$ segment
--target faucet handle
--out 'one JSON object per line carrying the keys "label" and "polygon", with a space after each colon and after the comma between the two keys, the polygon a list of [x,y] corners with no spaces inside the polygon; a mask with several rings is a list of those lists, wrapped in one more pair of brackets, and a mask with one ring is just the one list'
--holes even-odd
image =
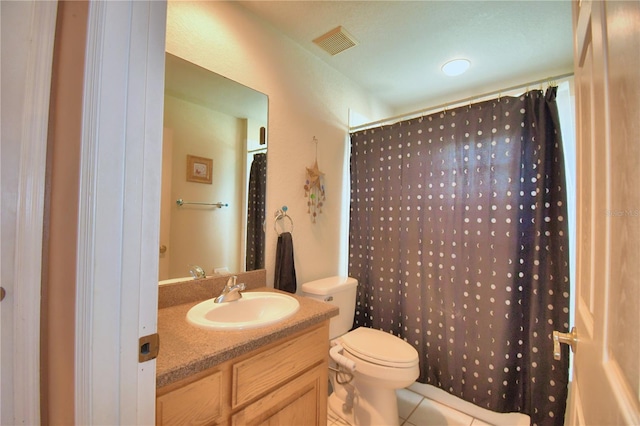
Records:
{"label": "faucet handle", "polygon": [[189,271],[193,278],[195,279],[206,278],[206,274],[204,270],[204,269],[197,265],[189,265]]}
{"label": "faucet handle", "polygon": [[234,275],[230,277],[229,278],[227,281],[226,286],[228,288],[230,288],[236,285],[237,280],[237,276]]}
{"label": "faucet handle", "polygon": [[214,303],[220,303],[234,301],[239,299],[243,296],[239,291],[243,291],[246,287],[244,283],[236,284],[237,280],[237,276],[234,275],[229,277],[225,286],[222,291],[220,295],[214,298]]}

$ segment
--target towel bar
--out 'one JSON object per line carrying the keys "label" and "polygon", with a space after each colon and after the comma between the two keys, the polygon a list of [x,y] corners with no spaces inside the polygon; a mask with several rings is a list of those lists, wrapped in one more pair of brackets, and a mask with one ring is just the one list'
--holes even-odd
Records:
{"label": "towel bar", "polygon": [[182,206],[186,204],[199,205],[214,206],[220,208],[224,207],[228,207],[228,203],[216,202],[218,203],[197,202],[191,202],[185,201],[181,199],[176,200],[176,202],[177,206]]}

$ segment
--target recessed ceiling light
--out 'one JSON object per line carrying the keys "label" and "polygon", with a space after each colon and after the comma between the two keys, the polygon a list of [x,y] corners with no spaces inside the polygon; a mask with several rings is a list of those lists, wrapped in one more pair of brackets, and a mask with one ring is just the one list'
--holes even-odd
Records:
{"label": "recessed ceiling light", "polygon": [[461,75],[469,69],[470,65],[470,61],[465,59],[456,59],[446,63],[442,66],[442,70],[446,75],[450,76],[454,76]]}

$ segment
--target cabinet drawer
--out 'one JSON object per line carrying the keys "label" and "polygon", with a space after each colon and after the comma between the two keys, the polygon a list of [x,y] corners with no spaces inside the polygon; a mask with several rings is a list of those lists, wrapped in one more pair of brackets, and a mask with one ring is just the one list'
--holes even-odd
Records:
{"label": "cabinet drawer", "polygon": [[222,372],[219,371],[157,398],[156,417],[156,425],[162,425],[212,424],[222,413]]}
{"label": "cabinet drawer", "polygon": [[282,384],[316,364],[327,359],[329,346],[327,328],[323,326],[315,330],[297,337],[269,350],[234,364],[232,371],[232,399],[231,404],[233,408],[250,401]]}
{"label": "cabinet drawer", "polygon": [[232,416],[231,421],[231,426],[284,425],[309,426],[325,426],[327,421],[326,407],[328,379],[326,365],[320,364],[283,386],[252,403]]}

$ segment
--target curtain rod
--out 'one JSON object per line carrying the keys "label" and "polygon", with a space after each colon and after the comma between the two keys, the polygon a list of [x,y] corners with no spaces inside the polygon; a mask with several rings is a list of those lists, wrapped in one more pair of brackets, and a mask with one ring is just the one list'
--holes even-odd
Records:
{"label": "curtain rod", "polygon": [[255,153],[266,153],[267,151],[267,147],[263,147],[261,148],[257,148],[252,150],[248,150],[247,152],[248,154]]}
{"label": "curtain rod", "polygon": [[351,133],[369,128],[375,126],[391,122],[395,123],[402,120],[412,118],[423,115],[428,112],[433,112],[446,109],[453,105],[464,104],[490,96],[528,87],[540,84],[547,82],[550,83],[558,80],[562,80],[573,76],[574,72],[571,72],[526,83],[478,95],[473,96],[458,100],[402,114],[371,122],[356,126],[349,127],[349,132]]}

